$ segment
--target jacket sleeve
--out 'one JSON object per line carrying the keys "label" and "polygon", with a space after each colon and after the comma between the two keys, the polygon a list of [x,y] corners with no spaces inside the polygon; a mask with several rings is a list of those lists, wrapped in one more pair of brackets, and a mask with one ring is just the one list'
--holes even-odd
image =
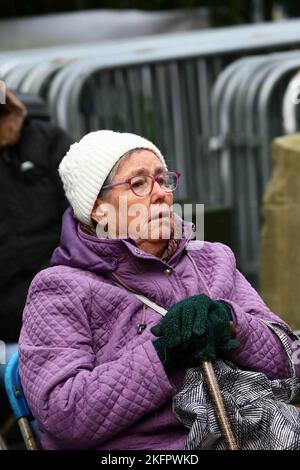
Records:
{"label": "jacket sleeve", "polygon": [[[227,303],[231,308],[237,338],[242,346],[231,355],[232,359],[237,363],[246,368],[263,372],[270,378],[287,378],[294,374],[300,377],[300,366],[292,363],[292,358],[296,337],[286,323],[276,315],[270,311],[256,291],[239,271],[235,268],[233,287],[232,292],[229,298],[219,299]],[[235,256],[228,247],[228,253],[230,257],[230,262],[235,264]]]}
{"label": "jacket sleeve", "polygon": [[[96,360],[88,318],[89,312],[89,296],[81,278],[76,281],[76,273],[68,285],[62,277],[51,273],[51,268],[40,273],[34,280],[31,286],[24,314],[24,321],[20,339],[20,371],[21,379],[29,405],[42,430],[46,431],[61,449],[91,449],[110,439],[148,413],[157,409],[174,395],[176,391],[168,379],[150,340],[133,348],[128,347],[121,357],[113,361],[96,364]],[[104,331],[108,322],[98,319],[105,324]]]}

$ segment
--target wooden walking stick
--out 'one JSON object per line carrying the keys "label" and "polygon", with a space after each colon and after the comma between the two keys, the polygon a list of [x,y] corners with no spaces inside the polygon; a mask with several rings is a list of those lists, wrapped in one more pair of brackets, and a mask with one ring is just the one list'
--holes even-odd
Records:
{"label": "wooden walking stick", "polygon": [[216,414],[217,419],[222,433],[228,448],[228,450],[238,450],[236,440],[234,436],[224,404],[220,389],[215,374],[212,363],[211,361],[202,361],[202,369],[208,389]]}
{"label": "wooden walking stick", "polygon": [[[214,371],[211,361],[202,361],[202,369],[213,405],[216,412],[216,416],[222,433],[229,450],[238,450],[237,444],[234,436],[231,427],[223,401],[221,393]],[[133,292],[134,295],[146,305],[158,312],[162,316],[166,315],[167,310],[159,306],[146,297],[137,293]],[[128,288],[122,285],[116,275],[113,275],[115,284],[124,289],[129,290]],[[234,335],[234,328],[231,322],[231,330]]]}

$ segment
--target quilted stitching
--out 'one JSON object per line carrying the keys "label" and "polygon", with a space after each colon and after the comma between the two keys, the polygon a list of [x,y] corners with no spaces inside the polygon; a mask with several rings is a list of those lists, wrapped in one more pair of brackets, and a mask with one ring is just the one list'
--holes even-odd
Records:
{"label": "quilted stitching", "polygon": [[[218,243],[204,243],[202,250],[185,252],[183,245],[180,252],[166,264],[173,272],[168,277],[165,273],[166,263],[156,259],[136,253],[132,245],[129,250],[125,242],[110,244],[109,239],[105,245],[97,243],[92,247],[97,258],[88,271],[80,269],[80,259],[71,259],[76,267],[59,265],[43,271],[36,276],[32,283],[24,313],[22,333],[20,339],[20,370],[23,386],[30,406],[41,427],[43,435],[42,441],[45,448],[118,448],[121,442],[127,448],[182,448],[187,432],[172,414],[171,397],[179,390],[184,371],[167,378],[152,343],[153,337],[150,328],[160,320],[160,315],[146,307],[147,328],[142,335],[137,335],[137,326],[141,319],[142,305],[134,296],[113,284],[102,271],[109,270],[108,252],[117,273],[128,287],[147,296],[166,309],[179,300],[198,293],[206,293],[216,300],[225,300],[231,307],[236,321],[237,337],[242,346],[234,355],[234,361],[246,368],[262,371],[270,377],[287,377],[289,372],[286,354],[278,338],[259,318],[284,323],[267,308],[256,292],[236,269],[234,255],[228,247]],[[92,240],[76,252],[89,258]],[[101,263],[101,248],[105,247],[105,264]],[[67,231],[77,233],[77,227],[68,224]],[[197,267],[196,271],[189,256],[193,259]]]}
{"label": "quilted stitching", "polygon": [[[149,339],[140,344],[135,340],[136,346],[121,353],[117,349],[110,353],[109,362],[101,363],[104,357],[94,355],[91,331],[87,313],[88,305],[86,301],[91,285],[90,274],[69,269],[51,268],[38,274],[32,286],[24,317],[24,324],[21,341],[21,376],[26,395],[34,414],[42,424],[42,428],[58,440],[62,438],[65,448],[79,447],[86,448],[94,447],[137,420],[152,409],[156,409],[172,396],[175,390],[166,377],[160,362]],[[102,308],[106,306],[102,301],[114,287],[104,293],[94,285],[93,301]],[[116,305],[116,300],[111,297],[113,309]],[[69,271],[68,284],[66,280],[66,269]],[[108,342],[107,331],[105,337]]]}

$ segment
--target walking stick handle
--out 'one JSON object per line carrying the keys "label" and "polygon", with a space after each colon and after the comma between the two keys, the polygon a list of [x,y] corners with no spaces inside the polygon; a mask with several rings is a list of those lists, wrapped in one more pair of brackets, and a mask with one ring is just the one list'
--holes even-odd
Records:
{"label": "walking stick handle", "polygon": [[205,377],[211,399],[216,412],[216,416],[222,433],[224,437],[226,443],[229,450],[238,450],[238,448],[235,437],[232,430],[228,416],[226,411],[221,393],[213,367],[211,361],[202,361],[202,367],[203,373]]}

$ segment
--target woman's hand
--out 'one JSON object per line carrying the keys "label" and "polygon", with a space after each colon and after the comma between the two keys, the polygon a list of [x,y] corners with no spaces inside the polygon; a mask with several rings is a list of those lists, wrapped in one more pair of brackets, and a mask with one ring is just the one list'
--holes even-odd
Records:
{"label": "woman's hand", "polygon": [[230,320],[232,319],[230,309],[226,304],[221,301],[215,301],[204,295],[196,295],[187,298],[173,305],[159,324],[151,328],[152,333],[159,338],[153,342],[155,348],[166,370],[169,371],[175,368],[197,366],[204,360],[214,360],[223,353],[239,347],[239,342],[231,338],[231,325]]}

